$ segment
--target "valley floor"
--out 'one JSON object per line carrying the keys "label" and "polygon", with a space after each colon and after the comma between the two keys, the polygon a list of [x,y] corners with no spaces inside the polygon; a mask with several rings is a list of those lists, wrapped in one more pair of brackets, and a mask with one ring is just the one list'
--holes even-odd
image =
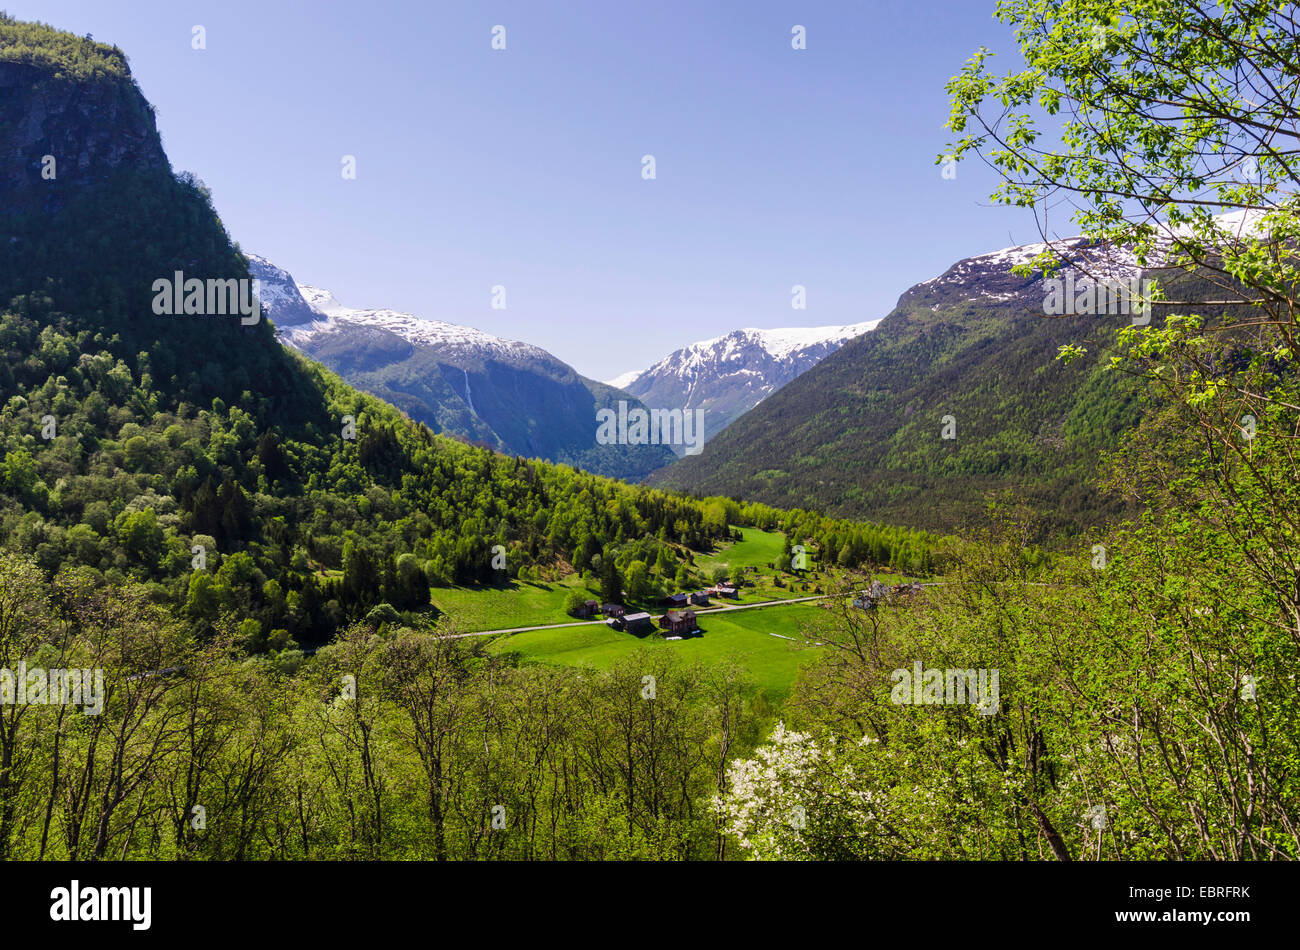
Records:
{"label": "valley floor", "polygon": [[[658,631],[640,636],[609,628],[602,619],[574,620],[564,609],[571,592],[588,590],[576,573],[556,582],[514,581],[507,585],[434,588],[433,601],[458,631],[457,637],[498,637],[487,649],[496,654],[517,653],[528,660],[605,669],[638,650],[648,648],[673,650],[683,659],[713,664],[733,659],[742,665],[774,704],[786,697],[800,667],[822,652],[810,628],[823,613],[832,576],[821,573],[805,580],[785,576],[779,588],[770,564],[782,553],[783,534],[746,527],[741,529],[743,539],[695,557],[695,567],[707,577],[717,567],[751,569],[752,583],[742,588],[739,602],[715,600],[709,608],[696,608],[701,633],[669,641]],[[661,605],[645,604],[657,623],[664,609]]]}

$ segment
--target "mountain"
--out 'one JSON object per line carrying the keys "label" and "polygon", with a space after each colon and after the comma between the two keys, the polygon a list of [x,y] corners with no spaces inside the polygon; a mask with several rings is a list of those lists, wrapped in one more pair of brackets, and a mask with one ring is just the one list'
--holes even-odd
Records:
{"label": "mountain", "polygon": [[644,371],[631,372],[609,381],[609,385],[635,396],[652,409],[705,409],[705,438],[718,434],[735,420],[848,341],[875,328],[879,320],[843,326],[773,329],[742,329],[679,349]]}
{"label": "mountain", "polygon": [[[1126,380],[1105,371],[1105,346],[1091,345],[1088,356],[1068,364],[1054,359],[1061,344],[1108,338],[1132,317],[1076,315],[1052,320],[1043,315],[1049,287],[1040,275],[1020,277],[1011,268],[1034,258],[1045,245],[1024,245],[961,260],[939,276],[910,288],[876,329],[849,342],[752,409],[713,439],[701,455],[684,458],[648,479],[652,484],[706,494],[726,494],[785,507],[813,507],[831,514],[950,531],[980,519],[988,496],[1013,490],[1036,507],[1052,532],[1072,532],[1114,511],[1089,485],[1100,452],[1116,445],[1141,411]],[[1065,242],[1072,264],[1060,276],[1086,286],[1090,278],[1125,281],[1140,276],[1131,259],[1076,240]],[[950,416],[956,438],[942,438]]]}
{"label": "mountain", "polygon": [[[438,435],[278,340],[271,321],[226,307],[220,292],[249,290],[261,274],[267,311],[324,350],[348,333],[381,351],[426,353],[433,384],[472,384],[465,405],[477,418],[495,420],[503,405],[550,407],[558,418],[567,410],[588,434],[595,426],[593,404],[618,394],[599,383],[589,384],[537,349],[383,312],[349,311],[312,292],[329,314],[311,310],[286,273],[246,259],[230,239],[198,178],[171,172],[147,104],[119,50],[0,14],[0,143],[19,168],[38,167],[51,142],[60,148],[67,177],[20,176],[9,182],[0,214],[0,574],[20,561],[37,589],[59,574],[60,602],[93,627],[87,597],[136,598],[111,623],[133,624],[157,642],[115,659],[107,676],[132,678],[166,666],[159,651],[222,640],[242,656],[286,655],[290,673],[297,645],[322,645],[352,624],[400,622],[427,630],[437,620],[429,586],[523,580],[602,568],[611,588],[632,561],[659,564],[674,575],[685,550],[706,550],[732,532],[713,506],[560,466],[505,455]],[[62,640],[68,631],[33,616],[30,630]],[[546,403],[572,395],[571,408]],[[42,124],[21,120],[43,110]]]}
{"label": "mountain", "polygon": [[479,330],[386,309],[359,309],[342,306],[327,289],[298,285],[288,272],[257,255],[248,255],[250,271],[260,282],[260,298],[282,341],[334,370],[350,383],[385,400],[435,432],[466,439],[505,453],[569,464],[599,474],[635,481],[673,460],[670,450],[661,445],[601,445],[596,442],[598,410],[615,407],[628,396],[585,378],[545,350],[529,344],[503,339]]}

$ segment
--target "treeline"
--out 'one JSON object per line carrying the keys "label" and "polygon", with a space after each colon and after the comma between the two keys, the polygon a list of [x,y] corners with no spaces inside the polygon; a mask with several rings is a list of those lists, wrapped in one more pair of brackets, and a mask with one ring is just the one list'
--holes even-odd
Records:
{"label": "treeline", "polygon": [[943,569],[955,539],[940,534],[906,527],[827,517],[819,512],[801,509],[784,510],[758,502],[741,502],[725,497],[711,497],[701,500],[709,524],[737,524],[784,532],[786,539],[783,555],[774,566],[779,571],[796,570],[794,545],[804,546],[807,569],[859,568],[868,569],[887,569],[907,574],[927,575]]}
{"label": "treeline", "polygon": [[40,22],[22,22],[0,10],[0,63],[19,63],[39,66],[52,71],[56,78],[99,79],[110,76],[121,78],[128,75],[126,56],[119,48],[61,31]]}
{"label": "treeline", "polygon": [[[105,584],[144,583],[154,601],[174,606],[198,634],[210,636],[223,613],[242,617],[243,646],[253,652],[326,643],[341,629],[372,614],[424,628],[435,620],[429,586],[556,578],[570,570],[594,577],[614,600],[625,583],[632,599],[706,580],[692,566],[693,555],[731,537],[735,523],[782,529],[833,567],[889,566],[916,573],[933,567],[933,539],[919,533],[841,522],[630,486],[569,468],[500,455],[440,437],[277,344],[269,324],[241,326],[235,317],[157,317],[148,309],[152,279],[175,270],[240,278],[248,273],[211,210],[210,195],[192,178],[148,175],[115,177],[44,219],[17,215],[5,223],[21,237],[0,259],[0,292],[12,300],[0,325],[0,545],[33,557],[51,575],[63,566],[83,565]],[[98,263],[89,274],[67,264],[89,257]],[[34,288],[30,273],[49,274]]]}
{"label": "treeline", "polygon": [[270,659],[242,659],[230,632],[199,643],[137,584],[106,590],[80,569],[62,572],[52,584],[30,560],[0,556],[0,667],[103,670],[102,711],[91,715],[76,706],[42,701],[0,705],[0,858],[15,859],[708,859],[728,855],[719,820],[704,805],[721,787],[729,757],[752,748],[766,710],[734,665],[692,666],[677,662],[668,648],[646,650],[607,672],[517,665],[482,652],[478,640],[439,639],[407,629],[384,636],[356,626],[295,671],[279,669]]}

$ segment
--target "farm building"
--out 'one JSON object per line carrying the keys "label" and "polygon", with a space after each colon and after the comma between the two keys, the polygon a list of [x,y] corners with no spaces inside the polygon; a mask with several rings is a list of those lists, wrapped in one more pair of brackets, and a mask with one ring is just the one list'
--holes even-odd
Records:
{"label": "farm building", "polygon": [[667,596],[664,600],[665,604],[671,608],[681,608],[687,606],[688,602],[688,594],[679,592]]}
{"label": "farm building", "polygon": [[653,626],[651,615],[647,612],[639,612],[626,614],[622,617],[615,619],[619,629],[634,633],[649,629]]}
{"label": "farm building", "polygon": [[691,605],[702,606],[710,606],[710,598],[707,591],[698,591],[690,594],[688,599]]}
{"label": "farm building", "polygon": [[660,621],[660,625],[663,630],[679,634],[698,631],[696,612],[689,610],[669,610]]}
{"label": "farm building", "polygon": [[736,587],[728,584],[719,584],[712,588],[708,589],[707,593],[710,593],[720,597],[724,597],[732,599],[737,599],[739,595]]}
{"label": "farm building", "polygon": [[583,604],[575,611],[575,615],[585,617],[590,617],[599,611],[600,605],[598,601],[589,599],[583,602]]}
{"label": "farm building", "polygon": [[603,615],[607,618],[617,618],[625,615],[626,611],[623,605],[611,603],[606,603],[601,605],[600,610]]}

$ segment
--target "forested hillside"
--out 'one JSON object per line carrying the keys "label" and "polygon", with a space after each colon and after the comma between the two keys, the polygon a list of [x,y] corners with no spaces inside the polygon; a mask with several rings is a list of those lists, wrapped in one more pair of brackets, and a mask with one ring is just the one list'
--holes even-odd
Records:
{"label": "forested hillside", "polygon": [[[154,284],[173,275],[241,281],[250,275],[198,179],[168,170],[148,109],[117,50],[0,16],[0,144],[13,159],[0,225],[0,858],[28,860],[730,859],[905,860],[1295,860],[1300,857],[1300,537],[1300,387],[1295,340],[1300,200],[1289,163],[1247,133],[1268,117],[1290,135],[1300,122],[1285,76],[1296,74],[1297,26],[1267,4],[1230,4],[1217,11],[1139,0],[1134,19],[1113,19],[1110,0],[1025,0],[998,13],[1015,31],[1028,68],[999,77],[978,54],[950,84],[955,158],[984,157],[1006,178],[993,199],[1036,208],[1075,194],[1088,246],[1119,248],[1197,279],[1174,280],[1149,326],[1094,317],[1044,321],[1036,273],[1011,273],[1006,254],[974,258],[907,294],[886,323],[777,394],[729,439],[743,469],[699,468],[701,477],[737,479],[748,498],[691,497],[500,454],[441,437],[277,343],[266,319],[154,313]],[[430,587],[484,588],[579,573],[605,596],[703,580],[700,554],[735,542],[737,525],[769,529],[761,559],[788,573],[800,544],[830,591],[797,607],[816,620],[736,631],[810,658],[780,706],[758,685],[744,653],[687,664],[683,641],[648,634],[614,663],[534,662],[496,627],[469,638],[430,607]],[[832,516],[855,511],[892,514],[918,525],[969,525],[960,538]],[[44,672],[87,672],[79,702],[46,693]],[[66,177],[44,177],[49,151],[104,158]],[[1065,103],[1060,143],[1020,133]],[[1215,97],[1214,121],[1170,121],[1167,102],[1201,115],[1203,90]],[[1226,231],[1207,207],[1250,212],[1251,230]],[[931,577],[878,594],[888,568]],[[821,497],[832,515],[760,499]],[[1251,184],[1207,159],[1253,166]],[[1208,286],[1234,306],[1205,306]]]}
{"label": "forested hillside", "polygon": [[1080,315],[1055,320],[1044,316],[1041,276],[1012,274],[1013,264],[1033,254],[1003,252],[958,262],[943,276],[910,289],[875,330],[850,342],[751,410],[711,441],[703,454],[681,459],[650,477],[649,483],[708,494],[726,494],[782,507],[812,507],[837,515],[950,531],[980,525],[989,499],[1012,493],[1047,513],[1045,536],[1067,535],[1124,510],[1114,498],[1106,498],[1093,486],[1100,452],[1116,448],[1142,412],[1131,384],[1119,374],[1103,372],[1108,356],[1102,348],[1068,367],[1055,360],[1059,346],[1077,339],[1108,339],[1129,317]]}
{"label": "forested hillside", "polygon": [[[246,326],[239,316],[155,315],[152,283],[177,271],[205,278],[247,279],[248,271],[197,179],[129,160],[96,179],[62,189],[58,209],[0,215],[0,350],[0,445],[0,540],[49,571],[79,565],[107,584],[145,583],[153,600],[174,608],[196,634],[211,633],[221,615],[236,617],[244,648],[252,652],[320,644],[382,604],[381,617],[405,612],[410,623],[432,623],[428,585],[500,581],[531,574],[624,569],[633,562],[678,564],[730,534],[729,523],[787,524],[816,550],[833,545],[834,563],[928,565],[933,540],[911,532],[839,526],[812,516],[742,508],[722,500],[694,501],[543,463],[502,455],[439,436],[278,344],[266,319]],[[11,100],[36,90],[72,104],[101,82],[115,85],[114,98],[140,97],[128,75],[87,69],[112,52],[95,45],[57,41],[63,72],[30,85],[18,76],[6,87]],[[77,147],[112,143],[115,128],[70,106],[47,123]],[[2,37],[20,29],[24,41],[62,35],[4,24]],[[34,175],[23,186],[32,192],[61,183]],[[37,135],[26,146],[32,156],[48,145]]]}

